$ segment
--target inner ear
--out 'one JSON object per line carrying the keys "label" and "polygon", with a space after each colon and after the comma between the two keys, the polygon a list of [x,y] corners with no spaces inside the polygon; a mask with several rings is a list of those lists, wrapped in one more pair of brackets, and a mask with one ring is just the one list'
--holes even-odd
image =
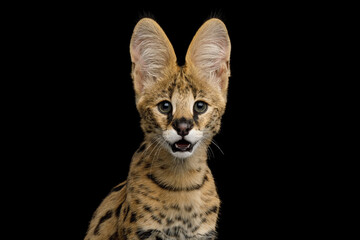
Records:
{"label": "inner ear", "polygon": [[132,76],[134,83],[134,87],[137,94],[141,94],[146,86],[153,84],[156,80],[164,77],[172,68],[176,66],[176,56],[173,48],[168,38],[160,26],[153,20],[149,18],[142,18],[137,24],[134,29],[130,44],[130,54],[133,65],[132,70]]}
{"label": "inner ear", "polygon": [[186,55],[186,65],[188,66],[202,78],[208,79],[212,79],[219,83],[220,88],[227,87],[228,78],[230,75],[230,58],[231,44],[225,24],[221,20],[213,18],[207,21],[199,28],[190,45]]}

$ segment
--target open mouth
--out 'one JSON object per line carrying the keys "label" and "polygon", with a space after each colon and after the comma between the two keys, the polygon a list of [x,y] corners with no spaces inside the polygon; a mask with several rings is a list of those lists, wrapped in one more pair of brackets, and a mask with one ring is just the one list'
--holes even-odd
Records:
{"label": "open mouth", "polygon": [[194,145],[184,139],[182,139],[178,141],[171,145],[172,151],[175,152],[179,152],[177,151],[183,152],[187,152],[185,151],[191,152],[193,148]]}

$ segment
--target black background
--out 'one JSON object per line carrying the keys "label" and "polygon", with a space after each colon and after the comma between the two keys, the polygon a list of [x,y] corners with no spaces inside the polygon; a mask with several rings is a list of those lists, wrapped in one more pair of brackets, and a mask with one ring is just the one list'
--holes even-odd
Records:
{"label": "black background", "polygon": [[319,60],[324,58],[323,39],[319,37],[326,28],[326,23],[317,17],[318,9],[311,5],[238,4],[224,7],[220,3],[194,6],[178,2],[163,4],[129,3],[125,5],[112,5],[93,3],[43,6],[45,10],[30,13],[32,22],[23,22],[25,31],[23,37],[27,39],[24,61],[30,62],[27,71],[36,78],[28,84],[32,101],[23,103],[29,107],[29,139],[33,144],[28,152],[37,159],[28,164],[32,167],[45,169],[35,184],[46,197],[38,208],[51,209],[46,215],[56,215],[57,220],[65,218],[62,225],[54,224],[50,229],[64,233],[71,233],[72,239],[82,239],[85,235],[88,224],[94,211],[112,187],[126,179],[131,157],[141,142],[143,136],[139,124],[139,116],[136,110],[133,87],[130,75],[131,65],[129,51],[129,43],[133,28],[141,17],[153,17],[164,30],[173,45],[180,65],[184,63],[184,58],[189,44],[197,30],[206,20],[213,16],[221,18],[227,26],[232,44],[230,80],[227,109],[223,118],[221,132],[214,138],[221,151],[214,145],[210,145],[214,155],[209,161],[222,202],[218,227],[219,239],[227,239],[234,236],[238,239],[248,239],[262,236],[287,237],[307,236],[308,232],[317,228],[318,210],[312,211],[320,206],[316,199],[319,183],[312,183],[319,166],[312,161],[317,155],[310,152],[318,147],[316,130],[309,139],[309,131],[317,127],[316,115],[319,108],[313,106],[314,94],[319,88]]}

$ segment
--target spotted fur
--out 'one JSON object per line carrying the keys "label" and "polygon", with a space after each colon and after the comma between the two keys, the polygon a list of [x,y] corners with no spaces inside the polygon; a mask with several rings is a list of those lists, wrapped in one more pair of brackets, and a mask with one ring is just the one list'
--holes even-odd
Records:
{"label": "spotted fur", "polygon": [[[139,21],[134,30],[130,45],[130,53],[133,64],[132,71],[136,100],[136,105],[141,117],[141,127],[144,133],[144,141],[133,156],[127,180],[112,189],[95,212],[89,226],[85,240],[161,240],[178,240],[182,239],[193,240],[207,240],[216,239],[216,224],[220,207],[220,202],[212,175],[207,163],[207,150],[213,136],[220,131],[221,118],[225,110],[229,74],[230,42],[225,25],[218,19],[210,19],[199,29],[189,47],[186,57],[186,63],[183,67],[176,64],[176,57],[170,42],[161,28],[154,20],[146,18]],[[179,151],[170,146],[180,139],[187,140],[193,148]],[[168,101],[172,107],[171,111],[164,113],[159,110],[159,102]],[[197,112],[193,106],[199,101],[206,103],[206,112]],[[182,132],[176,128],[187,126]]]}

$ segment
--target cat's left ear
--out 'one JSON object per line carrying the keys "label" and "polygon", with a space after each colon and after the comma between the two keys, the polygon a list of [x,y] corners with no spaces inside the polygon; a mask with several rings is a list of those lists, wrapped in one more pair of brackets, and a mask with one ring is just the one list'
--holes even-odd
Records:
{"label": "cat's left ear", "polygon": [[186,64],[192,72],[196,74],[201,78],[208,81],[213,81],[212,84],[218,84],[224,96],[226,96],[228,84],[228,78],[230,75],[230,57],[231,45],[226,26],[222,21],[216,18],[214,18],[205,22],[196,33],[190,45],[186,55]]}

